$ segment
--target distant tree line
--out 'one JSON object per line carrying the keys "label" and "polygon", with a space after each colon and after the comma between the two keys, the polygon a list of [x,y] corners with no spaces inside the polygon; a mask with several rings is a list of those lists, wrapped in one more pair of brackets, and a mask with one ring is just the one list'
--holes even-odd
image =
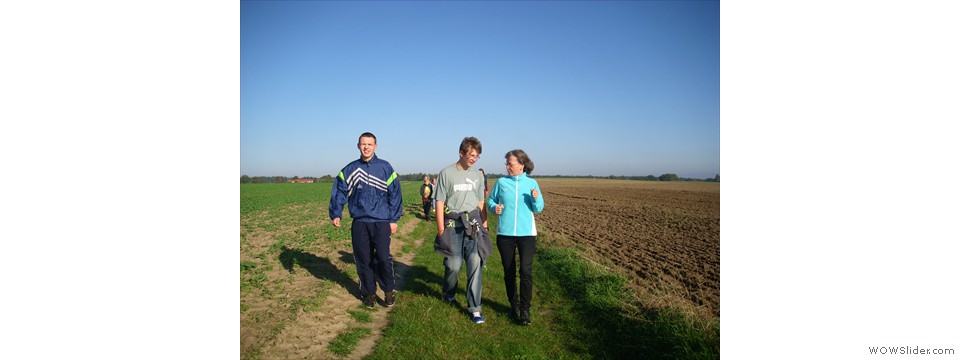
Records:
{"label": "distant tree line", "polygon": [[[684,178],[672,173],[669,173],[658,176],[651,175],[643,176],[618,176],[614,175],[604,176],[582,175],[570,176],[572,175],[535,175],[534,178],[585,178],[606,179],[629,180],[660,181],[688,181],[711,182],[720,182],[720,175],[718,174],[714,177],[702,178]],[[498,178],[508,176],[504,174],[488,174],[487,178]]]}
{"label": "distant tree line", "polygon": [[242,175],[240,178],[240,184],[249,183],[282,183],[295,182],[299,180],[311,180],[315,183],[328,182],[333,182],[334,178],[328,174],[321,177],[303,177],[295,176],[291,177],[281,176],[257,176],[251,177],[247,175]]}
{"label": "distant tree line", "polygon": [[[557,175],[536,175],[535,178],[587,178],[606,179],[629,180],[658,181],[690,181],[713,182],[720,182],[720,176],[718,173],[715,177],[702,179],[696,178],[682,178],[676,174],[668,173],[657,176],[652,175],[642,176],[617,176],[613,175],[605,176],[595,176],[591,175],[581,176]],[[330,175],[326,175],[319,177],[302,177],[296,176],[292,177],[280,176],[259,176],[251,177],[243,174],[240,178],[240,183],[283,183],[294,182],[298,180],[312,180],[316,183],[328,183],[334,181],[334,177]],[[429,176],[434,180],[437,175],[435,174],[416,173],[412,174],[398,175],[399,181],[422,181],[424,176]],[[491,173],[486,175],[488,179],[494,179],[507,176],[506,174],[495,174]]]}
{"label": "distant tree line", "polygon": [[435,179],[436,178],[438,174],[434,174],[414,173],[416,174],[412,174],[400,175],[399,174],[398,179],[402,181],[415,181],[422,182],[424,177],[429,175],[431,179]]}

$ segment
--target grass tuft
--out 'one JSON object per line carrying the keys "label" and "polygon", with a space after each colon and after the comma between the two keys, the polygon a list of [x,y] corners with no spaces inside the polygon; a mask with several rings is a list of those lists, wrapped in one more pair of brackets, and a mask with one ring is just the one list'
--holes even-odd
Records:
{"label": "grass tuft", "polygon": [[355,349],[360,340],[369,335],[371,331],[369,328],[356,327],[348,330],[338,335],[329,345],[328,350],[330,352],[341,357],[346,357]]}
{"label": "grass tuft", "polygon": [[360,311],[348,310],[348,312],[354,320],[360,323],[371,323],[372,319],[371,312],[367,311]]}

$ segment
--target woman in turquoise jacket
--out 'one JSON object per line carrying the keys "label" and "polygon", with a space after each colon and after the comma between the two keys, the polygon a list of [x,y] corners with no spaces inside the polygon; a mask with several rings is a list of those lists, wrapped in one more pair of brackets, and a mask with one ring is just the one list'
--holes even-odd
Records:
{"label": "woman in turquoise jacket", "polygon": [[[505,157],[508,176],[499,179],[494,186],[487,200],[488,209],[499,216],[497,231],[497,246],[502,259],[506,291],[511,303],[512,315],[521,325],[531,324],[530,311],[532,292],[532,270],[537,231],[534,215],[543,211],[544,203],[539,186],[535,180],[527,176],[534,168],[534,164],[523,150],[517,149],[508,152]],[[520,293],[517,295],[516,276],[517,269],[516,257],[517,249],[519,252]]]}

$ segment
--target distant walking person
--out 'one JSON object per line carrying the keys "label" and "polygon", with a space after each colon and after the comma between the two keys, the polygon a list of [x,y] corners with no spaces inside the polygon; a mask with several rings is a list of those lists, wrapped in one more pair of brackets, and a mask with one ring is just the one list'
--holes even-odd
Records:
{"label": "distant walking person", "polygon": [[422,204],[424,212],[424,216],[426,220],[430,220],[430,211],[432,206],[433,198],[433,186],[429,176],[424,176],[423,183],[420,188],[420,195],[422,199]]}
{"label": "distant walking person", "polygon": [[437,211],[436,202],[436,192],[437,186],[436,184],[437,178],[434,178],[430,181],[432,181],[432,187],[434,191],[435,192],[431,195],[432,203],[432,208],[431,212],[435,214],[438,214],[438,217],[443,215],[442,214],[444,213]]}
{"label": "distant walking person", "polygon": [[[534,164],[523,150],[516,149],[507,153],[505,165],[509,176],[500,178],[495,184],[487,201],[487,207],[499,216],[496,242],[502,261],[506,290],[511,306],[512,315],[521,325],[529,325],[531,321],[530,311],[533,285],[532,270],[537,232],[534,214],[540,213],[544,207],[544,202],[538,183],[527,175],[533,171]],[[518,297],[516,283],[516,255],[519,249],[520,292]]]}
{"label": "distant walking person", "polygon": [[481,174],[483,177],[483,181],[484,197],[485,197],[489,196],[490,192],[489,186],[488,185],[486,181],[486,174],[483,168],[479,168],[478,170]]}
{"label": "distant walking person", "polygon": [[482,175],[473,166],[479,158],[482,148],[479,140],[474,137],[467,137],[462,140],[459,149],[459,159],[456,163],[441,170],[438,176],[436,192],[437,224],[438,233],[434,246],[435,251],[445,256],[444,263],[445,267],[442,291],[444,300],[450,303],[456,303],[455,296],[458,285],[458,274],[465,261],[468,274],[466,291],[467,310],[471,315],[471,320],[479,325],[486,320],[481,316],[482,264],[492,251],[492,246],[486,228],[480,225],[486,220],[481,210],[484,206]]}
{"label": "distant walking person", "polygon": [[[485,172],[483,168],[478,169],[482,176],[482,180],[484,192],[484,197],[483,201],[485,202],[488,195],[489,197],[490,190],[487,181]],[[481,206],[483,212],[482,216],[484,220],[483,225],[484,228],[488,228],[487,219],[488,218],[486,206]]]}
{"label": "distant walking person", "polygon": [[384,293],[384,302],[387,307],[395,304],[395,287],[393,259],[390,253],[391,235],[397,231],[397,224],[402,214],[402,195],[398,176],[390,164],[376,156],[377,142],[376,138],[372,133],[366,132],[360,136],[357,146],[360,151],[360,158],[347,164],[338,175],[332,188],[329,206],[329,216],[335,227],[340,227],[343,207],[347,203],[350,215],[353,219],[351,230],[354,257],[360,282],[360,290],[363,304],[368,307],[375,307],[377,282]]}

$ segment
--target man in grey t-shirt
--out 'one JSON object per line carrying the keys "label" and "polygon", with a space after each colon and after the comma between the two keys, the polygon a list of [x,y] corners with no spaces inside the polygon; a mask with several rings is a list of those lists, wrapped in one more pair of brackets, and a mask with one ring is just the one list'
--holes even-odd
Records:
{"label": "man in grey t-shirt", "polygon": [[[465,169],[461,167],[464,157],[461,155],[461,160],[454,164],[443,169],[440,173],[436,191],[436,197],[439,207],[446,205],[449,212],[468,212],[478,207],[478,203],[482,209],[484,199],[482,183],[483,176],[477,169],[467,165]],[[468,160],[468,164],[477,160]],[[439,225],[445,225],[441,222],[438,222]],[[444,227],[438,227],[439,231]]]}
{"label": "man in grey t-shirt", "polygon": [[[482,274],[480,269],[482,261],[478,246],[485,246],[477,241],[478,236],[468,236],[465,228],[471,225],[462,223],[463,217],[450,215],[484,208],[483,177],[477,169],[472,167],[477,161],[483,149],[479,141],[474,137],[468,137],[463,139],[460,145],[458,162],[444,169],[439,173],[435,192],[436,196],[437,222],[438,236],[442,236],[445,231],[453,231],[451,255],[444,257],[445,270],[443,288],[444,301],[454,303],[458,282],[458,275],[461,267],[465,261],[468,277],[466,296],[467,300],[467,309],[476,324],[484,323],[484,318],[480,315],[481,305]],[[444,209],[448,209],[450,213],[444,215]],[[487,221],[481,216],[480,221]]]}

